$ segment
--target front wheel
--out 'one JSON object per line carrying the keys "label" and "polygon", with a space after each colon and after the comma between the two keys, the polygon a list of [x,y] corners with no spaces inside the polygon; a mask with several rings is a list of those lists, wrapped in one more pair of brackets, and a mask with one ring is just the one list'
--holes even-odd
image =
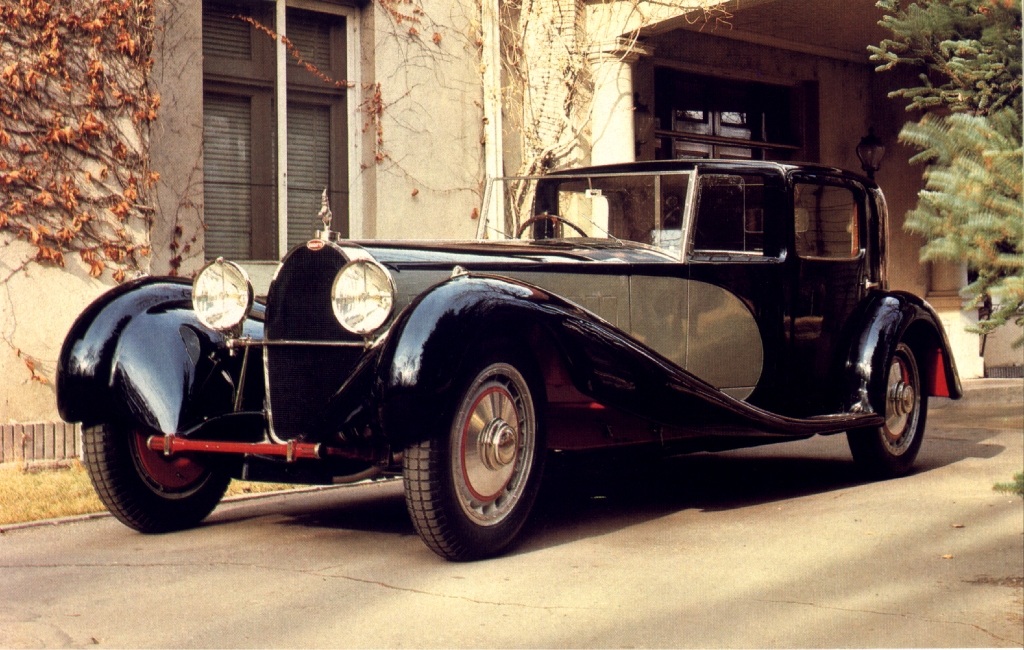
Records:
{"label": "front wheel", "polygon": [[184,455],[169,457],[149,449],[146,443],[151,432],[145,429],[102,424],[83,429],[83,441],[85,465],[98,496],[111,513],[124,524],[143,533],[160,533],[189,528],[197,525],[218,505],[230,482],[230,476],[225,472],[210,468],[197,459]]}
{"label": "front wheel", "polygon": [[509,363],[496,361],[483,364],[479,371],[471,374],[458,396],[453,418],[447,431],[406,449],[403,462],[406,503],[414,525],[424,542],[440,556],[457,561],[473,560],[498,554],[512,543],[526,521],[537,495],[544,459],[543,434],[538,413],[538,395],[521,371]]}
{"label": "front wheel", "polygon": [[848,443],[855,461],[870,475],[880,478],[891,478],[909,473],[917,456],[923,441],[927,411],[927,397],[922,390],[918,369],[913,352],[905,343],[900,343],[896,348],[886,379],[884,425],[847,432]]}

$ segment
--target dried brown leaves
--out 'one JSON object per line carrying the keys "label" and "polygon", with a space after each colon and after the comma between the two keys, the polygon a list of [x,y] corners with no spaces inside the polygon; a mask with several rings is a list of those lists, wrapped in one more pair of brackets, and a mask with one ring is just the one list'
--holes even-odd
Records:
{"label": "dried brown leaves", "polygon": [[159,176],[149,171],[148,126],[157,116],[161,99],[148,88],[154,27],[153,0],[24,0],[0,4],[0,121],[0,229],[36,246],[36,262],[63,267],[66,253],[78,254],[96,277],[109,270],[117,280],[124,279],[150,253],[147,245],[150,211],[145,197]]}

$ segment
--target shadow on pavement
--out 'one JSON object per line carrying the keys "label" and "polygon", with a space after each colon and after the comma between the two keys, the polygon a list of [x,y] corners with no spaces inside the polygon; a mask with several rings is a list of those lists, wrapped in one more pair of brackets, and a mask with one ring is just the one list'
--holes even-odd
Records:
{"label": "shadow on pavement", "polygon": [[[586,456],[551,455],[540,496],[517,552],[557,545],[602,534],[685,510],[719,511],[764,504],[842,489],[868,482],[850,458],[843,435],[734,451],[668,457],[632,452],[612,451]],[[284,525],[402,535],[415,535],[406,510],[399,480],[375,489],[344,489],[280,497],[271,505],[264,504],[223,514],[207,525],[217,525],[269,516]],[[984,442],[999,430],[1015,426],[1020,417],[1012,406],[994,410],[987,404],[984,413],[955,407],[931,412],[927,435],[915,472],[928,472],[970,458],[992,458],[1005,450],[1003,446]]]}
{"label": "shadow on pavement", "polygon": [[[549,546],[608,533],[614,530],[685,510],[719,511],[764,504],[842,489],[870,482],[853,462],[846,444],[845,434],[718,453],[701,453],[665,458],[653,456],[617,460],[613,451],[587,459],[566,459],[551,468],[522,550]],[[1005,446],[986,441],[1005,430],[1024,430],[1024,412],[1019,403],[979,404],[950,403],[949,407],[931,410],[922,449],[913,473],[929,472],[968,459],[991,459],[1006,451]]]}
{"label": "shadow on pavement", "polygon": [[268,519],[267,525],[281,525],[328,529],[348,530],[387,534],[411,535],[415,534],[406,509],[400,480],[387,480],[379,484],[346,486],[322,489],[312,492],[282,492],[234,504],[231,510],[218,509],[203,525],[217,526],[260,519]]}
{"label": "shadow on pavement", "polygon": [[386,494],[379,494],[373,498],[354,502],[348,500],[333,507],[320,507],[306,511],[293,513],[287,524],[291,525],[320,528],[339,529],[402,535],[416,535],[406,508],[400,488],[398,492],[390,491]]}
{"label": "shadow on pavement", "polygon": [[565,460],[549,473],[522,550],[550,546],[609,533],[621,528],[686,510],[716,511],[734,509],[831,491],[862,483],[864,479],[852,462],[838,459],[789,456],[776,446],[777,456],[751,456],[738,452],[687,455],[616,466],[610,459]]}

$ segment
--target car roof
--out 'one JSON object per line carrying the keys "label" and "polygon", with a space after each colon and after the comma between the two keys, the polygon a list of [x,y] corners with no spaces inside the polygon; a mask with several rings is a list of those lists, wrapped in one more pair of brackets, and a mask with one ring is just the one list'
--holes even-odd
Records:
{"label": "car roof", "polygon": [[546,176],[574,176],[600,174],[665,173],[689,171],[703,167],[711,167],[717,170],[730,169],[739,172],[761,172],[768,171],[783,175],[787,175],[797,172],[812,174],[822,174],[837,175],[857,180],[869,186],[875,186],[874,182],[857,173],[842,169],[813,163],[719,159],[690,159],[663,160],[632,162],[574,168],[550,171]]}

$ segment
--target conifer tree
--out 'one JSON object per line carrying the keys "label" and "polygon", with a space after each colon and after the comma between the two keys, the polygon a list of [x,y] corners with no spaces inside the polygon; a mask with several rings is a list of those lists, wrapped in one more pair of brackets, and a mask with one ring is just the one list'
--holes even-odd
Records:
{"label": "conifer tree", "polygon": [[922,113],[919,121],[905,124],[899,139],[922,150],[911,161],[925,163],[925,187],[919,194],[917,206],[907,216],[905,228],[926,238],[921,259],[967,262],[973,281],[963,290],[970,306],[984,307],[978,329],[984,334],[1010,321],[1024,326],[1024,230],[1021,72],[1021,1],[1015,0],[880,0],[877,5],[887,12],[880,24],[891,31],[894,37],[869,48],[880,72],[904,65],[918,69],[920,84],[890,92],[890,97],[908,100],[908,110]]}

